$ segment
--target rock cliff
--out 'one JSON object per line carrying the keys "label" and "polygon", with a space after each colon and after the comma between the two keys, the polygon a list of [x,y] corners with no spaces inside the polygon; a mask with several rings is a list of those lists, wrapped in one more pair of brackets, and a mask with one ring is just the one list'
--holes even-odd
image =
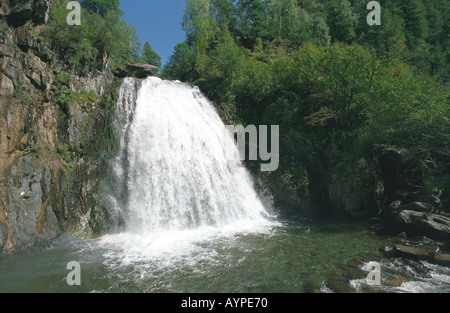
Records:
{"label": "rock cliff", "polygon": [[113,107],[115,87],[120,83],[109,69],[87,71],[87,75],[79,76],[66,67],[39,36],[42,26],[47,22],[51,0],[7,0],[2,2],[0,9],[0,239],[0,253],[19,252],[30,247],[44,245],[62,233],[78,233],[87,236],[100,232],[120,224],[121,216],[111,216],[111,211],[105,209],[107,199],[101,199],[95,191],[108,185],[107,167],[108,155],[114,143],[108,121]]}

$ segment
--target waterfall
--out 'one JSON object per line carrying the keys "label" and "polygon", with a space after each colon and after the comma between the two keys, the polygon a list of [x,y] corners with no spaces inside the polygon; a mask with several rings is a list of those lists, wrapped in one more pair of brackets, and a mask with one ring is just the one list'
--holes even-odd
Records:
{"label": "waterfall", "polygon": [[[246,224],[250,229],[252,224],[264,223],[270,215],[258,197],[249,174],[238,158],[238,151],[231,135],[226,133],[226,128],[212,105],[198,88],[178,82],[166,81],[154,77],[150,77],[143,81],[130,78],[125,79],[121,87],[119,99],[116,105],[116,127],[120,140],[116,158],[113,167],[117,182],[116,197],[121,198],[117,202],[125,214],[127,232],[138,234],[150,234],[197,229],[203,227],[223,227],[237,223]],[[230,161],[226,149],[233,148],[236,161]]]}

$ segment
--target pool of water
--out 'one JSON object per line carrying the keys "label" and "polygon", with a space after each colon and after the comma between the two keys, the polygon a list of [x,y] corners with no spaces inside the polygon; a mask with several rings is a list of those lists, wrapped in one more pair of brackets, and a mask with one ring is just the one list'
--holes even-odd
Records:
{"label": "pool of water", "polygon": [[[381,247],[399,242],[400,238],[377,235],[367,224],[344,222],[312,222],[300,220],[279,221],[248,228],[244,224],[228,229],[224,228],[216,229],[212,227],[181,232],[154,234],[118,234],[90,240],[63,236],[55,241],[49,248],[20,255],[6,256],[0,259],[0,292],[47,292],[51,293],[70,292],[124,292],[128,293],[143,292],[168,293],[177,292],[202,293],[289,293],[332,292],[335,284],[344,285],[342,291],[371,292],[450,292],[450,268],[424,262],[416,262],[395,258],[387,258],[379,251]],[[366,281],[367,273],[351,266],[355,259],[363,263],[378,262],[381,266],[382,286],[369,286]],[[79,262],[81,269],[81,286],[68,286],[66,279],[68,273],[67,264],[73,261]]]}

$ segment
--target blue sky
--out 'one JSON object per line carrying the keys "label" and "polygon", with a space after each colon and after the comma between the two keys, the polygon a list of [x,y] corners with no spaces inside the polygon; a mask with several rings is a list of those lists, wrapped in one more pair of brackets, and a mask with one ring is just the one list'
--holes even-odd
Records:
{"label": "blue sky", "polygon": [[129,24],[134,25],[142,45],[148,41],[153,49],[161,56],[164,65],[172,53],[175,45],[185,40],[185,33],[182,29],[182,23],[185,6],[185,0],[121,0],[120,8],[124,11],[122,18]]}

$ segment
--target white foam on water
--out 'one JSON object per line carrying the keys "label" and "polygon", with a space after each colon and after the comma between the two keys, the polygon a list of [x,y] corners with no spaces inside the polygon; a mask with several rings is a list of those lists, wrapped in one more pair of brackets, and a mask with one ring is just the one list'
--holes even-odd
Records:
{"label": "white foam on water", "polygon": [[[382,265],[381,276],[384,277],[387,271],[391,275],[397,275],[398,277],[402,277],[406,280],[398,287],[390,286],[388,281],[384,281],[382,285],[378,286],[370,286],[374,291],[378,290],[383,292],[398,293],[446,293],[450,292],[450,268],[422,261],[416,264],[423,267],[420,271],[408,265],[403,264],[395,260],[392,262],[383,262]],[[356,291],[361,292],[365,286],[368,286],[366,279],[356,279],[350,281],[350,285],[355,288]]]}
{"label": "white foam on water", "polygon": [[208,243],[222,240],[231,241],[240,234],[266,233],[277,224],[262,203],[254,189],[251,177],[241,162],[228,160],[230,146],[237,161],[239,153],[231,135],[227,134],[225,126],[212,105],[200,92],[198,88],[178,82],[171,82],[152,77],[144,80],[138,90],[136,80],[129,78],[124,80],[116,107],[117,120],[116,125],[120,139],[118,151],[113,168],[121,192],[111,197],[118,197],[123,194],[127,194],[127,201],[115,201],[126,217],[126,229],[125,233],[103,236],[97,243],[108,250],[106,257],[115,265],[125,266],[139,263],[153,269],[203,261],[215,262],[218,253]]}

